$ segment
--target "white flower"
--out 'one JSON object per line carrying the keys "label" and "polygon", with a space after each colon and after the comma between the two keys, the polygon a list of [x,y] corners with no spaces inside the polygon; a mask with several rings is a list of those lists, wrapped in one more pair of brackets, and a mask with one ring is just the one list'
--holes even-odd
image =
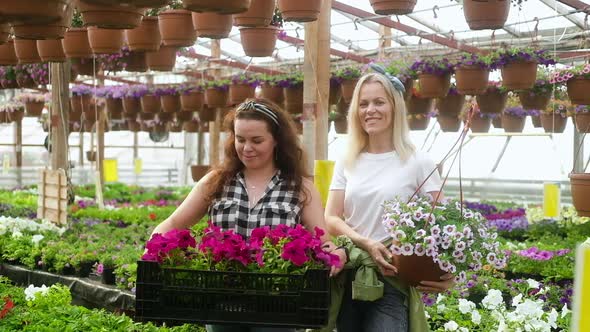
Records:
{"label": "white flower", "polygon": [[434,226],[430,228],[430,232],[433,237],[440,234],[441,232],[440,227],[437,225]]}
{"label": "white flower", "polygon": [[425,311],[424,309],[425,317],[428,319],[432,318],[431,317],[426,309]]}
{"label": "white flower", "polygon": [[411,244],[404,244],[403,246],[402,244],[401,251],[402,255],[408,256],[413,255],[414,249],[413,245]]}
{"label": "white flower", "polygon": [[426,231],[422,229],[420,229],[416,231],[415,239],[416,237],[416,239],[420,239],[424,237],[426,235]]}
{"label": "white flower", "polygon": [[391,252],[395,255],[401,255],[402,253],[401,249],[400,247],[396,245],[392,245],[390,248]]}
{"label": "white flower", "polygon": [[492,310],[495,309],[499,308],[503,301],[502,295],[501,291],[494,289],[490,289],[487,294],[482,301],[482,304],[484,308]]}
{"label": "white flower", "polygon": [[443,295],[439,293],[437,296],[436,302],[437,304],[443,301],[446,297]]}
{"label": "white flower", "polygon": [[472,302],[468,300],[460,298],[459,301],[458,307],[459,311],[463,314],[468,314],[466,313],[470,312],[475,309],[476,305]]}
{"label": "white flower", "polygon": [[457,323],[454,321],[452,320],[444,324],[444,327],[445,331],[457,331],[457,330],[459,327]]}
{"label": "white flower", "polygon": [[464,327],[460,327],[458,331],[463,332],[469,332],[469,330],[468,329]]}
{"label": "white flower", "polygon": [[13,232],[12,235],[13,238],[18,238],[23,236],[23,233],[17,230]]}
{"label": "white flower", "polygon": [[396,230],[393,234],[393,239],[397,241],[400,241],[406,238],[406,235],[404,231],[400,230]]}
{"label": "white flower", "polygon": [[26,301],[30,301],[34,300],[37,293],[45,294],[48,292],[49,288],[44,284],[40,287],[36,287],[32,284],[31,284],[24,290],[25,296]]}
{"label": "white flower", "polygon": [[537,281],[533,279],[527,279],[528,287],[531,289],[538,289],[540,287],[540,283]]}
{"label": "white flower", "polygon": [[32,242],[36,245],[38,245],[40,241],[44,238],[44,236],[40,234],[37,234],[32,236]]}
{"label": "white flower", "polygon": [[454,234],[456,230],[456,226],[454,225],[448,225],[443,228],[445,234],[449,235],[453,235]]}
{"label": "white flower", "polygon": [[547,321],[549,325],[553,328],[555,328],[557,327],[556,323],[558,316],[558,315],[557,311],[553,308],[552,308],[550,313],[549,313]]}
{"label": "white flower", "polygon": [[473,212],[469,210],[465,210],[463,216],[464,214],[464,218],[469,219],[474,217],[474,213]]}
{"label": "white flower", "polygon": [[446,305],[443,303],[441,303],[437,305],[437,312],[440,313],[444,313],[446,310]]}
{"label": "white flower", "polygon": [[[458,241],[455,245],[455,249],[461,251],[462,251],[466,249],[466,245],[465,242],[461,241]],[[461,233],[456,233],[459,234]]]}
{"label": "white flower", "polygon": [[563,308],[562,309],[560,317],[563,318],[569,314],[572,311],[568,309],[567,304],[564,304]]}
{"label": "white flower", "polygon": [[521,303],[523,295],[521,294],[519,294],[513,298],[512,301],[512,306],[516,307],[517,305]]}
{"label": "white flower", "polygon": [[541,318],[544,312],[542,306],[543,302],[539,301],[534,301],[529,299],[525,299],[523,303],[521,303],[516,307],[515,312],[526,317],[528,319],[537,319]]}
{"label": "white flower", "polygon": [[471,320],[474,324],[479,325],[481,321],[481,315],[478,310],[473,310],[471,313]]}
{"label": "white flower", "polygon": [[423,256],[426,252],[426,250],[422,244],[419,243],[415,245],[414,250],[414,254],[418,256]]}

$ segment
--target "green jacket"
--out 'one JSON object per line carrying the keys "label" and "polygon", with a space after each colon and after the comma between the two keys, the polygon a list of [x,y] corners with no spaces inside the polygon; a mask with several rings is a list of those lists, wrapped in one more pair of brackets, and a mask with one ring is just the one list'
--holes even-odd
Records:
{"label": "green jacket", "polygon": [[[356,269],[355,279],[352,283],[352,296],[354,300],[375,301],[383,296],[384,285],[378,278],[378,268],[369,253],[351,244],[347,246],[349,254],[349,262],[345,265],[344,269]],[[410,287],[404,284],[396,277],[385,277],[386,282],[400,291],[406,296],[407,305],[409,313],[409,332],[425,332],[430,330],[425,314],[423,305],[420,294],[414,287]],[[328,325],[320,330],[313,330],[320,332],[332,332],[336,326],[336,322],[345,291],[345,274],[341,273],[331,280],[331,304]]]}

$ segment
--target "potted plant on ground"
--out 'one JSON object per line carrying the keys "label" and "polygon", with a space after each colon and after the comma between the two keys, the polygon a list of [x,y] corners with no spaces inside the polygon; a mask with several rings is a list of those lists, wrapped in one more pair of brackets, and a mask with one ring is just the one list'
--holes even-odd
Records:
{"label": "potted plant on ground", "polygon": [[338,79],[340,82],[342,97],[346,103],[350,103],[352,98],[353,93],[359,78],[362,76],[363,72],[360,67],[347,67],[339,69],[334,72],[332,76]]}
{"label": "potted plant on ground", "polygon": [[552,133],[563,133],[566,127],[569,110],[569,105],[565,104],[558,100],[554,100],[547,108],[541,110],[541,122],[545,132]]}
{"label": "potted plant on ground", "polygon": [[590,105],[590,87],[590,64],[586,64],[567,68],[562,70],[556,71],[550,75],[550,84],[566,85],[569,98],[573,104]]}
{"label": "potted plant on ground", "polygon": [[278,82],[278,85],[284,89],[284,96],[285,108],[289,113],[294,114],[302,113],[303,105],[303,73],[299,71],[289,74],[283,75]]}
{"label": "potted plant on ground", "polygon": [[205,99],[208,106],[212,108],[220,107],[224,107],[228,105],[229,90],[231,82],[230,80],[218,80],[216,81],[210,81],[206,83],[205,95]]}
{"label": "potted plant on ground", "polygon": [[24,93],[16,96],[15,100],[25,105],[26,116],[33,117],[37,117],[41,116],[43,110],[45,105],[45,96],[41,94],[31,93]]}
{"label": "potted plant on ground", "polygon": [[489,73],[491,69],[495,69],[492,64],[492,60],[491,56],[485,56],[474,54],[464,54],[455,66],[455,76],[458,93],[465,95],[477,95],[484,94],[488,85]]}
{"label": "potted plant on ground", "polygon": [[236,105],[241,103],[247,99],[255,97],[255,90],[261,83],[257,76],[247,73],[231,76],[231,83],[232,83],[229,87],[229,101],[231,105]]}
{"label": "potted plant on ground", "polygon": [[537,65],[547,66],[555,64],[553,57],[545,50],[535,50],[531,48],[511,48],[509,49],[501,50],[494,53],[494,62],[495,66],[501,69],[503,85],[506,89],[513,90],[524,90],[532,88],[535,83],[537,75]]}
{"label": "potted plant on ground", "polygon": [[446,58],[439,60],[420,60],[413,63],[410,69],[418,74],[418,76],[420,87],[420,94],[425,98],[440,98],[445,97],[448,92],[450,85],[450,77],[454,70],[454,65]]}

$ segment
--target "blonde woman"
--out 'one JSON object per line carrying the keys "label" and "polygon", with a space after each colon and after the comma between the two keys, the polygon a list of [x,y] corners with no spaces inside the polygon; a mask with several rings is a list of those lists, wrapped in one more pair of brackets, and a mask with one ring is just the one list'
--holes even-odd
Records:
{"label": "blonde woman", "polygon": [[[397,197],[408,199],[426,179],[435,167],[434,163],[423,154],[417,151],[409,139],[409,129],[406,118],[406,109],[403,97],[404,87],[397,78],[387,75],[381,68],[376,68],[380,73],[370,73],[361,77],[355,89],[349,111],[349,142],[347,154],[343,160],[337,161],[330,189],[325,213],[328,229],[334,235],[347,235],[358,246],[370,254],[382,274],[379,278],[395,276],[397,270],[391,263],[392,253],[381,243],[389,237],[382,224],[383,202]],[[355,272],[349,271],[347,283],[337,322],[338,332],[357,331],[408,331],[408,301],[402,291],[385,282],[384,297],[372,302],[352,300],[350,283]],[[441,292],[453,286],[453,275],[445,275],[440,282],[423,281],[418,289],[424,291]],[[441,180],[436,171],[421,188],[421,194],[439,195]]]}

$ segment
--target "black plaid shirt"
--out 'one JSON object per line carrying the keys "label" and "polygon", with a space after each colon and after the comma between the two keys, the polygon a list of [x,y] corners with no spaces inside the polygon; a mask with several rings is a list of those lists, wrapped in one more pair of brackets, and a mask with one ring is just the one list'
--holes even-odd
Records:
{"label": "black plaid shirt", "polygon": [[300,222],[301,207],[299,200],[299,194],[288,189],[286,180],[282,179],[279,171],[272,177],[261,198],[251,210],[249,207],[249,199],[246,189],[245,180],[241,172],[236,175],[228,185],[226,185],[221,196],[213,201],[209,209],[209,214],[212,222],[218,226],[225,230],[234,230],[236,234],[249,237],[253,229],[258,227],[269,226],[273,227],[282,224],[292,227]]}

